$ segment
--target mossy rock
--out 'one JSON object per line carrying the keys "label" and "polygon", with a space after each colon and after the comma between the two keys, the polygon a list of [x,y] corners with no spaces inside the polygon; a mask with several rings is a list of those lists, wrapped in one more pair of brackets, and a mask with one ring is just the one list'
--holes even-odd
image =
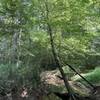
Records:
{"label": "mossy rock", "polygon": [[[45,84],[48,84],[48,90],[51,92],[66,93],[67,93],[67,91],[64,84],[63,80],[62,80],[56,76],[61,74],[60,73],[58,70],[53,70],[55,71],[47,71],[41,74],[41,80],[45,82]],[[69,81],[69,83],[75,93],[77,93],[83,96],[89,96],[91,94],[91,90],[82,84],[83,83],[77,82]]]}
{"label": "mossy rock", "polygon": [[[69,82],[71,87],[73,91],[81,96],[87,96],[91,95],[91,90],[90,89],[86,87],[82,84],[78,82],[77,83],[71,82]],[[63,93],[61,94],[66,93],[67,93],[67,91],[64,85],[62,85],[62,84],[58,86],[59,85],[55,85],[49,84],[49,90],[50,92],[54,92]]]}

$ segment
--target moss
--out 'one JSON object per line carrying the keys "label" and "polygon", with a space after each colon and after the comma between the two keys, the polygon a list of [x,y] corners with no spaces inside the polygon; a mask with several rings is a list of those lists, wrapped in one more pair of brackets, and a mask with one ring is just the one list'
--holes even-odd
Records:
{"label": "moss", "polygon": [[[96,67],[94,70],[88,73],[84,74],[82,74],[87,80],[95,84],[99,84],[100,82],[100,67]],[[73,79],[71,80],[76,81],[84,81],[77,75],[71,78]]]}

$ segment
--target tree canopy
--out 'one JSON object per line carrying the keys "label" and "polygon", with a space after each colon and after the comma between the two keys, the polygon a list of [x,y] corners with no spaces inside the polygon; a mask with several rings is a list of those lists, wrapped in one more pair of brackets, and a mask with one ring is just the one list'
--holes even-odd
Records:
{"label": "tree canopy", "polygon": [[69,64],[73,66],[73,67],[81,72],[84,71],[84,72],[88,70],[88,71],[95,70],[96,67],[100,66],[100,11],[100,1],[98,0],[1,0],[0,3],[0,58],[0,87],[7,89],[12,87],[12,84],[15,84],[20,87],[24,85],[25,85],[36,88],[41,84],[40,73],[49,70],[54,70],[58,68],[57,64],[56,63],[52,52],[52,48],[50,42],[50,31],[51,31],[54,44],[55,51],[60,62],[62,66],[62,67],[67,65],[65,64]]}

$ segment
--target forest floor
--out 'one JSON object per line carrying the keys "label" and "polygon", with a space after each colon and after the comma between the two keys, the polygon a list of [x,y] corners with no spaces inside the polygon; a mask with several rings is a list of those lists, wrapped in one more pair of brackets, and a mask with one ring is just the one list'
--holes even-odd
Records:
{"label": "forest floor", "polygon": [[[40,78],[41,76],[41,81],[45,84],[42,84],[42,87],[40,84],[40,88],[39,88],[36,90],[32,89],[31,92],[31,93],[26,89],[22,90],[21,92],[17,94],[11,95],[11,93],[9,93],[5,96],[0,96],[0,100],[62,100],[58,98],[55,94],[56,93],[63,95],[63,94],[67,94],[66,89],[64,85],[64,83],[62,79],[60,78],[61,76],[59,71],[58,70],[54,70],[52,71],[46,71],[42,73],[41,72]],[[72,87],[75,92],[75,93],[80,94],[80,98],[75,100],[100,100],[100,86],[99,84],[97,85],[96,83],[96,91],[93,95],[92,93],[92,89],[91,89],[83,84],[79,82],[71,80],[69,82],[71,87]],[[62,99],[64,100],[68,100],[67,97],[66,99]],[[40,89],[42,90],[39,90]]]}

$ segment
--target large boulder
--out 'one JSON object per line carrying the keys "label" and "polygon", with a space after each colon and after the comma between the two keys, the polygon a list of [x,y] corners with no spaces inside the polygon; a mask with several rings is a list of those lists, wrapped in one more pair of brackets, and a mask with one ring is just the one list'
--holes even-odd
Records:
{"label": "large boulder", "polygon": [[[40,78],[41,76],[41,81],[42,81],[46,84],[48,85],[48,90],[52,92],[65,93],[67,92],[63,81],[60,77],[59,79],[59,75],[61,78],[61,75],[59,71],[60,70],[55,70],[51,71],[46,71],[42,73],[41,72]],[[86,87],[86,86],[79,82],[74,82],[70,80],[69,83],[75,93],[77,93],[83,96],[89,96],[91,93],[91,89]]]}

